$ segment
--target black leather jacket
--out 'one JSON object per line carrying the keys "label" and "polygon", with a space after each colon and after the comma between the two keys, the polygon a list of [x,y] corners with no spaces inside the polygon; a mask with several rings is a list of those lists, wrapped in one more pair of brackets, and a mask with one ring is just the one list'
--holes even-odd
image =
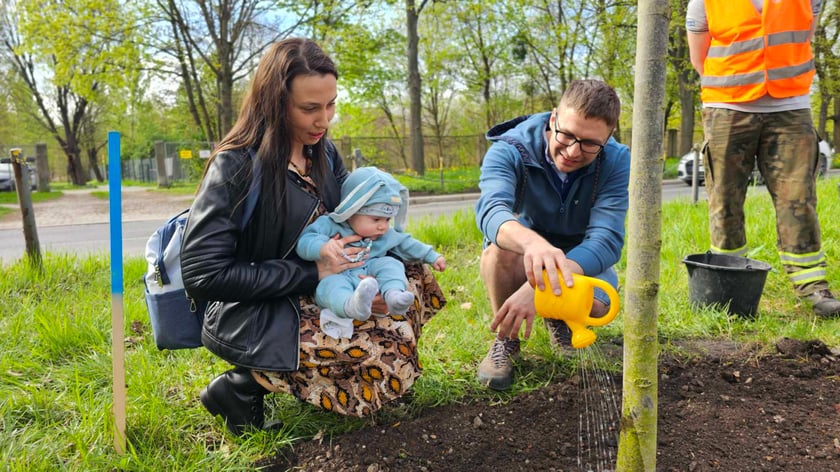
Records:
{"label": "black leather jacket", "polygon": [[[279,203],[262,187],[253,215],[244,230],[239,229],[251,175],[251,161],[245,150],[218,153],[208,169],[191,208],[182,243],[181,266],[184,285],[190,296],[202,300],[211,300],[206,311],[201,340],[207,349],[232,364],[249,368],[276,371],[289,371],[298,369],[300,310],[298,299],[301,294],[313,294],[319,279],[315,263],[299,259],[293,249],[298,238],[318,206],[318,199],[304,191],[293,177],[284,172],[286,195]],[[328,168],[326,181],[318,186],[327,209],[331,212],[340,200],[340,184],[348,175],[341,159],[330,142],[328,158],[334,162]]]}

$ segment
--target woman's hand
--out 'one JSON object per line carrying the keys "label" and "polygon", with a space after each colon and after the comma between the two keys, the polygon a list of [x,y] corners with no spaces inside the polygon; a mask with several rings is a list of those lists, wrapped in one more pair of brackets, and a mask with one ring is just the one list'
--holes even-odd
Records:
{"label": "woman's hand", "polygon": [[357,242],[361,240],[361,236],[355,235],[350,235],[342,238],[338,233],[322,246],[319,252],[320,259],[316,262],[320,280],[328,276],[340,273],[346,270],[360,267],[365,263],[364,259],[354,262],[353,261],[356,255],[364,249],[357,247],[348,247],[347,244]]}

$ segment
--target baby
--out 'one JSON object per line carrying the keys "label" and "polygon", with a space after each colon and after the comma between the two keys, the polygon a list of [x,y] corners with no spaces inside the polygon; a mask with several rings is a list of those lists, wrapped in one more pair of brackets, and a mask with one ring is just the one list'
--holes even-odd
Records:
{"label": "baby", "polygon": [[[342,237],[355,234],[361,236],[361,240],[353,245],[363,247],[363,251],[352,257],[353,261],[365,260],[363,266],[326,277],[320,281],[315,293],[315,301],[321,308],[322,331],[328,332],[326,328],[335,328],[343,336],[352,334],[352,320],[366,321],[372,314],[371,303],[377,293],[381,292],[390,313],[405,314],[414,302],[414,294],[407,290],[407,280],[402,260],[419,260],[429,264],[439,272],[446,268],[445,258],[428,245],[423,243],[404,232],[407,216],[408,190],[390,175],[373,167],[363,167],[352,172],[341,187],[342,200],[334,212],[319,217],[305,229],[297,244],[296,251],[301,258],[312,261],[319,259],[322,246],[326,244],[340,244],[332,237],[338,234]],[[390,223],[393,218],[394,228]]]}

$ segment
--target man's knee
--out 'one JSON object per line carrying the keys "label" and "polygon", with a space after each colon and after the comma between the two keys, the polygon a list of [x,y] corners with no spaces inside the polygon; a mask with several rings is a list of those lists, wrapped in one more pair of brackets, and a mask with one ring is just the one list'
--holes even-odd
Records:
{"label": "man's knee", "polygon": [[603,317],[608,313],[609,309],[607,305],[596,298],[593,301],[593,303],[590,316],[593,318],[599,318]]}
{"label": "man's knee", "polygon": [[482,252],[480,260],[480,269],[482,274],[499,273],[514,274],[522,270],[522,255],[514,252],[502,249],[494,244],[489,244]]}

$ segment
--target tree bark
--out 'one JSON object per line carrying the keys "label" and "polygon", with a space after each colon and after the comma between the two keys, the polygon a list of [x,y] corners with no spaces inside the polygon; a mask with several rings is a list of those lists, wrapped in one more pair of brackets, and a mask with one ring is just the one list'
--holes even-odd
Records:
{"label": "tree bark", "polygon": [[691,150],[694,143],[695,107],[695,102],[696,90],[692,87],[681,77],[679,81],[679,98],[681,114],[680,124],[678,156],[682,156]]}
{"label": "tree bark", "polygon": [[635,86],[632,130],[633,154],[631,161],[630,198],[627,240],[631,242],[628,248],[626,279],[623,400],[620,439],[617,461],[617,471],[656,471],[657,405],[658,378],[657,373],[658,343],[656,322],[658,314],[659,268],[661,241],[661,204],[663,136],[667,49],[671,10],[668,0],[643,0],[638,3],[637,55],[635,65]]}
{"label": "tree bark", "polygon": [[412,168],[418,175],[424,175],[425,171],[421,100],[421,79],[419,71],[418,48],[419,41],[418,28],[419,15],[426,1],[421,2],[420,7],[415,7],[415,0],[406,0],[407,48],[408,70],[408,82],[410,102],[410,110],[409,123],[411,138],[411,160]]}

